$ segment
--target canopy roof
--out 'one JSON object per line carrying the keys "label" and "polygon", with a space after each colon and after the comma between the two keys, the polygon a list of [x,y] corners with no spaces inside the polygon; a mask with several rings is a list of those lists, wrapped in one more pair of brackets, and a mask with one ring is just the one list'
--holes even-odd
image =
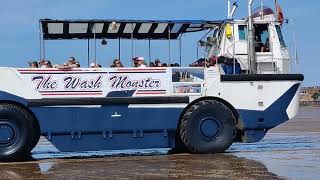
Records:
{"label": "canopy roof", "polygon": [[132,38],[137,39],[178,39],[180,35],[184,33],[201,31],[214,28],[225,22],[223,21],[216,21],[194,20],[184,20],[164,21],[130,20],[58,20],[44,19],[39,21],[42,25],[43,39],[47,40],[68,39],[93,39],[94,37],[98,39],[119,39],[117,38],[130,39]]}

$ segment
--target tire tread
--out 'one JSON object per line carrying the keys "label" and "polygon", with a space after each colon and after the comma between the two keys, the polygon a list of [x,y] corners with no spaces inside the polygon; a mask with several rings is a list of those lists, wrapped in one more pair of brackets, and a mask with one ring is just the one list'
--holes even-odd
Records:
{"label": "tire tread", "polygon": [[[186,111],[182,117],[181,121],[180,130],[180,137],[185,146],[189,149],[190,152],[195,153],[205,153],[200,149],[195,146],[195,145],[190,142],[191,136],[190,138],[191,134],[186,131],[191,131],[190,128],[193,128],[188,126],[188,122],[191,121],[192,121],[191,116],[193,112],[202,106],[211,104],[217,106],[224,109],[221,109],[226,112],[231,115],[232,115],[233,119],[235,119],[232,112],[228,107],[221,103],[217,101],[213,100],[203,100],[194,104],[190,107]],[[233,142],[234,141],[232,141],[225,143],[223,146],[223,148],[215,150],[214,151],[213,153],[222,152],[223,152],[230,147]],[[235,122],[234,120],[234,122],[230,122],[233,123],[233,127]]]}

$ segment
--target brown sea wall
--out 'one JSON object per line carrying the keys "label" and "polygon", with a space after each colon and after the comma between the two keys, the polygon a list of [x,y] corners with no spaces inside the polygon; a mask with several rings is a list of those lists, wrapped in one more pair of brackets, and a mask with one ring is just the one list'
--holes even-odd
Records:
{"label": "brown sea wall", "polygon": [[320,101],[300,101],[300,105],[303,106],[320,106]]}

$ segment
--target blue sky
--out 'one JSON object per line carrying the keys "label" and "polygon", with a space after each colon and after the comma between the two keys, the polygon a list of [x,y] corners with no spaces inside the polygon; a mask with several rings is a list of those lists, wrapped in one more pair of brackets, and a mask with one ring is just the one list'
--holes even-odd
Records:
{"label": "blue sky", "polygon": [[[226,18],[226,0],[164,0],[160,1],[152,0],[64,0],[30,0],[26,1],[20,0],[9,0],[1,3],[0,12],[0,45],[1,61],[0,66],[25,67],[27,61],[39,58],[39,33],[38,20],[42,18],[61,19],[132,19],[160,19],[164,20],[168,19],[172,20],[177,19],[199,19],[218,20]],[[294,19],[295,25],[294,25],[299,51],[299,55],[301,63],[301,71],[305,76],[304,86],[320,85],[320,59],[316,55],[320,50],[319,42],[320,40],[318,33],[320,27],[316,20],[319,16],[320,1],[299,1],[279,0],[284,12],[286,18]],[[55,63],[62,63],[70,56],[75,56],[84,65],[87,61],[86,55],[87,41],[74,40],[69,42],[63,41],[48,42],[46,45],[46,50],[47,57]],[[110,64],[113,58],[117,57],[118,52],[117,47],[117,42],[109,42],[107,47],[98,46],[97,52],[98,62],[105,66]],[[183,46],[183,59],[185,59],[185,65],[196,59],[196,48],[195,41],[203,34],[196,34],[194,35],[187,35],[182,42]],[[156,42],[152,44],[152,59],[156,58],[167,59],[168,42]],[[122,60],[127,65],[131,64],[130,57],[131,57],[130,42],[124,41],[121,48],[122,56]],[[146,56],[148,47],[147,42],[135,41],[135,45],[134,54]],[[247,12],[246,6],[247,0],[239,0],[240,6],[236,13],[236,17],[245,17]],[[178,61],[178,42],[172,42],[172,57],[173,61]],[[287,44],[292,44],[291,32],[292,26],[288,27],[289,33],[287,33]],[[264,4],[274,7],[274,0],[265,0]],[[93,41],[91,41],[91,49],[93,46]]]}

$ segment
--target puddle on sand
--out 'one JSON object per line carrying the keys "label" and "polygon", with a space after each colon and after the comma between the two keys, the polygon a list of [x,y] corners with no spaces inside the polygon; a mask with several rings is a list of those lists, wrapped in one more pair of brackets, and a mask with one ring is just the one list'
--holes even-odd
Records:
{"label": "puddle on sand", "polygon": [[115,151],[81,152],[77,153],[61,153],[42,138],[41,142],[33,152],[33,157],[37,160],[24,163],[6,164],[0,165],[0,171],[6,177],[15,179],[19,177],[26,178],[46,179],[93,178],[109,178],[116,179],[123,178],[146,179],[165,179],[169,178],[184,179],[208,179],[215,178],[236,179],[239,177],[243,178],[272,179],[290,178],[309,179],[316,179],[320,166],[316,167],[320,159],[317,153],[320,149],[320,134],[315,133],[305,134],[271,133],[262,141],[258,143],[248,144],[234,144],[225,154],[209,155],[193,155],[189,154],[171,155],[166,155],[169,149],[137,150]]}
{"label": "puddle on sand", "polygon": [[104,178],[115,179],[129,178],[132,179],[166,179],[170,178],[177,179],[210,179],[215,178],[238,179],[238,177],[260,179],[282,179],[274,174],[269,172],[267,168],[261,163],[257,161],[237,157],[228,154],[206,155],[199,155],[181,154],[179,155],[167,155],[145,156],[112,157],[104,158],[70,159],[54,159],[12,164],[0,164],[0,170],[1,178],[24,179],[28,178],[37,179],[76,179],[80,178],[84,179],[97,178],[106,179]]}

